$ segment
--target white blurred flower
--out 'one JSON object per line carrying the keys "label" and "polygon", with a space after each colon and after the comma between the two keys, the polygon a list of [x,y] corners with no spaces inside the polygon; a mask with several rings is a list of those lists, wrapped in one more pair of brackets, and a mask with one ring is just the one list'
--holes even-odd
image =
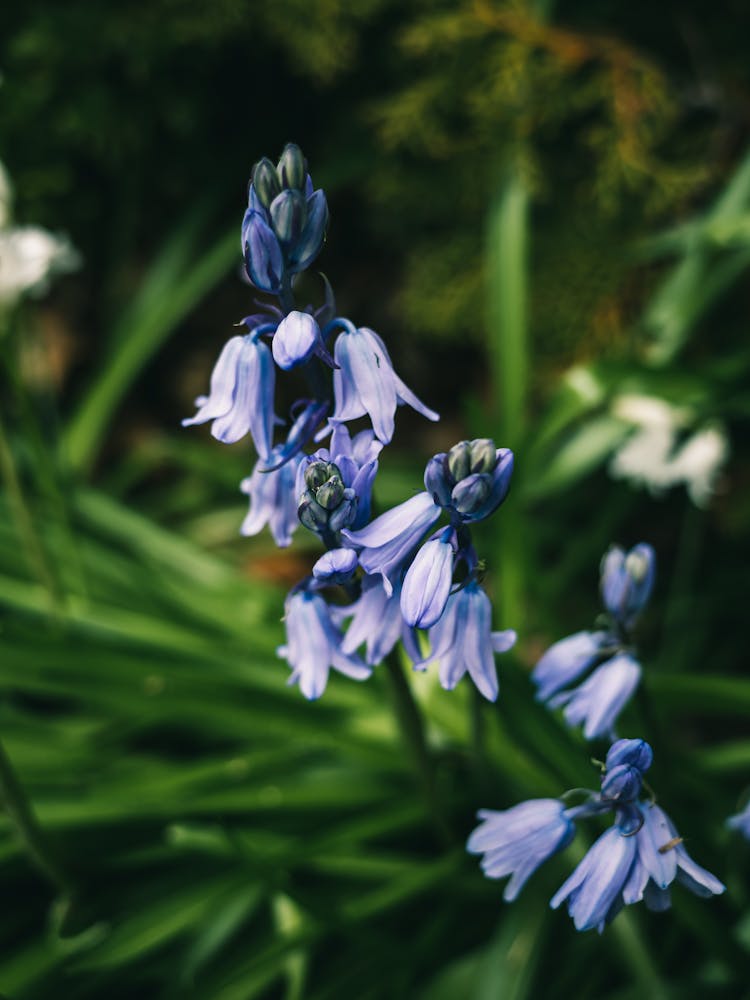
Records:
{"label": "white blurred flower", "polygon": [[69,272],[80,265],[80,257],[67,238],[54,235],[39,227],[33,226],[14,227],[10,225],[12,194],[10,183],[4,167],[0,163],[0,308],[11,305],[22,295],[30,292],[39,294],[45,291],[53,274]]}
{"label": "white blurred flower", "polygon": [[675,485],[684,484],[693,503],[700,507],[707,505],[713,493],[716,479],[729,454],[729,445],[723,429],[717,425],[704,425],[685,437],[692,429],[691,410],[672,405],[656,397],[625,394],[615,398],[611,407],[613,415],[633,425],[634,431],[617,450],[610,464],[610,474],[616,478],[624,478],[657,494]]}

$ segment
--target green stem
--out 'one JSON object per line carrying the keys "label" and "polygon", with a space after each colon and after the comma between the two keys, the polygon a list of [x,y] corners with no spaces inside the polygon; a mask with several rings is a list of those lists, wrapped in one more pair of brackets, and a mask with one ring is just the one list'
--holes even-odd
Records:
{"label": "green stem", "polygon": [[425,735],[422,717],[397,655],[392,652],[385,660],[386,671],[389,678],[395,711],[403,740],[413,759],[426,804],[439,836],[445,845],[454,841],[442,810],[437,792],[433,759],[430,754]]}
{"label": "green stem", "polygon": [[28,854],[37,867],[59,891],[67,895],[71,889],[70,881],[60,865],[50,845],[47,837],[40,826],[2,743],[0,741],[0,796],[5,809],[21,840]]}

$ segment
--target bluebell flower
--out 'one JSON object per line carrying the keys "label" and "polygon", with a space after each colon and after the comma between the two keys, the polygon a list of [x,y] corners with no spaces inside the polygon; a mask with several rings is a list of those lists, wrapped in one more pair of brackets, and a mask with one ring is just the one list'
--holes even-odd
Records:
{"label": "bluebell flower", "polygon": [[344,328],[336,339],[334,349],[335,362],[338,367],[333,374],[335,405],[333,419],[340,422],[354,420],[367,414],[371,420],[374,431],[379,440],[385,444],[390,442],[394,433],[396,407],[401,404],[408,405],[429,419],[435,421],[439,419],[438,414],[426,407],[395,373],[390,357],[381,338],[373,331],[367,328],[356,329],[349,321],[336,320]]}
{"label": "bluebell flower", "polygon": [[473,580],[463,588],[449,597],[443,615],[429,631],[430,656],[415,663],[416,669],[425,669],[430,662],[439,661],[439,674],[442,687],[451,691],[467,672],[481,694],[490,701],[496,701],[499,690],[494,654],[506,652],[516,643],[516,633],[512,630],[493,632],[491,624],[491,602],[477,581]]}
{"label": "bluebell flower", "polygon": [[274,359],[281,369],[288,370],[306,362],[315,354],[333,366],[333,361],[322,340],[320,329],[313,315],[305,312],[292,311],[280,321],[273,338],[272,349]]}
{"label": "bluebell flower", "polygon": [[636,855],[636,838],[625,835],[614,825],[598,838],[571,875],[552,898],[550,905],[554,910],[567,900],[569,914],[572,918],[577,930],[582,931],[596,928],[600,932],[619,910],[623,904],[622,893],[631,871]]}
{"label": "bluebell flower", "polygon": [[640,739],[623,738],[613,742],[607,753],[605,761],[605,767],[607,771],[621,764],[627,764],[637,768],[642,774],[650,768],[653,761],[653,751],[650,745],[644,740]]}
{"label": "bluebell flower", "polygon": [[628,653],[619,653],[596,668],[578,688],[556,694],[547,703],[554,708],[564,706],[564,717],[570,726],[583,725],[583,736],[590,740],[612,736],[617,718],[639,683],[641,668],[637,661]]}
{"label": "bluebell flower", "polygon": [[514,452],[506,448],[496,449],[493,441],[488,439],[458,442],[448,453],[441,453],[432,457],[425,470],[425,487],[436,503],[448,510],[454,523],[475,523],[487,517],[508,497],[514,465]]}
{"label": "bluebell flower", "polygon": [[639,807],[642,818],[642,825],[633,839],[636,844],[637,852],[633,867],[623,888],[623,903],[630,904],[644,900],[648,908],[659,911],[669,908],[671,901],[669,888],[675,879],[700,897],[704,898],[723,893],[726,888],[717,878],[697,864],[688,854],[670,818],[661,808],[653,803],[641,803]]}
{"label": "bluebell flower", "polygon": [[646,543],[640,543],[626,553],[619,547],[613,545],[603,558],[600,572],[602,597],[604,605],[620,627],[626,630],[630,630],[650,597],[655,577],[655,554],[653,548]]}
{"label": "bluebell flower", "polygon": [[209,397],[200,397],[196,402],[199,408],[195,416],[182,420],[183,427],[213,420],[211,434],[223,443],[235,443],[250,431],[257,453],[264,458],[269,457],[275,420],[273,406],[275,371],[269,347],[259,338],[266,327],[260,327],[250,334],[232,337],[224,347],[212,372]]}
{"label": "bluebell flower", "polygon": [[336,548],[326,552],[314,564],[312,572],[317,581],[329,583],[344,583],[352,577],[358,565],[357,555],[352,549]]}
{"label": "bluebell flower", "polygon": [[477,817],[483,821],[468,838],[467,847],[468,852],[484,855],[480,866],[487,878],[501,878],[511,875],[502,897],[509,902],[516,898],[527,880],[542,863],[569,844],[575,834],[575,827],[562,802],[556,799],[536,799],[527,801],[504,811],[480,810]]}
{"label": "bluebell flower", "polygon": [[727,826],[731,829],[739,830],[744,837],[750,840],[750,802],[744,810],[737,814],[731,817],[727,821]]}
{"label": "bluebell flower", "polygon": [[641,793],[643,781],[643,775],[640,769],[630,764],[623,763],[608,767],[602,779],[601,792],[604,799],[620,804],[634,802]]}
{"label": "bluebell flower", "polygon": [[404,619],[411,627],[428,628],[434,625],[442,615],[449,597],[453,574],[454,556],[457,549],[456,533],[451,527],[438,532],[422,546],[410,566],[403,581],[400,605]]}
{"label": "bluebell flower", "polygon": [[546,701],[567,685],[575,681],[592,666],[602,655],[601,651],[612,639],[606,631],[581,631],[556,642],[546,651],[536,665],[531,675],[532,682],[537,686],[536,700]]}
{"label": "bluebell flower", "polygon": [[400,608],[400,583],[397,582],[391,594],[386,593],[381,578],[376,576],[364,576],[360,597],[350,605],[331,610],[334,620],[340,624],[352,618],[341,645],[343,653],[353,653],[365,644],[365,661],[372,666],[380,664],[400,640],[413,660],[419,659],[420,655],[412,629],[404,622]]}
{"label": "bluebell flower", "polygon": [[248,207],[242,222],[241,241],[248,276],[255,286],[264,291],[278,295],[293,275],[307,269],[321,249],[328,219],[328,206],[322,189],[315,191],[302,154],[297,145],[289,144],[285,149],[276,168],[266,157],[255,165],[249,190]]}
{"label": "bluebell flower", "polygon": [[304,696],[310,700],[319,698],[327,685],[329,672],[332,668],[356,680],[363,680],[371,675],[371,669],[354,653],[344,653],[341,648],[342,635],[331,619],[330,610],[324,598],[312,591],[298,590],[290,594],[285,603],[285,619],[287,643],[278,649],[278,655],[286,659],[292,669],[288,684],[298,683]]}
{"label": "bluebell flower", "polygon": [[334,424],[329,447],[318,449],[314,454],[305,456],[298,472],[297,480],[298,512],[303,525],[324,536],[335,536],[346,527],[357,528],[370,517],[372,487],[378,466],[378,456],[383,446],[370,431],[362,431],[352,439],[345,425]]}
{"label": "bluebell flower", "polygon": [[[250,477],[243,479],[240,485],[241,491],[250,497],[250,509],[241,526],[240,533],[245,536],[251,536],[260,532],[264,526],[268,524],[276,544],[281,547],[287,547],[291,542],[292,536],[299,524],[295,491],[295,483],[298,465],[301,460],[299,455],[273,472],[264,472],[265,459],[258,460]],[[270,461],[274,462],[276,449],[269,456]]]}
{"label": "bluebell flower", "polygon": [[409,558],[424,535],[440,516],[440,507],[436,506],[429,494],[422,492],[378,517],[365,527],[358,530],[344,530],[341,536],[350,544],[360,549],[360,564],[367,574],[381,573],[385,590],[389,596],[393,591],[394,583],[399,576],[403,565]]}

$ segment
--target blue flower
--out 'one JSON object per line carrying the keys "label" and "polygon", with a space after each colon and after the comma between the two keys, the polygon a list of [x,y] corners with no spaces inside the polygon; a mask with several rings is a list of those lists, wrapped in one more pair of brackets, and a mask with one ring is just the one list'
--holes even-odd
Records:
{"label": "blue flower", "polygon": [[532,682],[537,686],[537,700],[546,701],[560,690],[576,680],[601,657],[601,651],[611,639],[607,632],[601,631],[595,632],[581,631],[556,642],[546,651],[536,665],[531,675]]}
{"label": "blue flower", "polygon": [[392,594],[395,579],[399,577],[402,566],[412,553],[425,533],[440,516],[440,508],[435,505],[429,494],[422,492],[378,517],[364,528],[357,530],[344,530],[341,536],[353,546],[360,548],[360,564],[367,574],[381,573],[383,584],[388,595]]}
{"label": "blue flower", "polygon": [[[285,547],[290,544],[293,533],[299,525],[295,487],[297,467],[301,459],[299,455],[273,472],[264,471],[265,460],[258,461],[250,477],[245,478],[240,485],[241,491],[250,497],[250,509],[241,526],[240,533],[245,536],[256,535],[267,523],[278,546]],[[275,460],[279,449],[274,449],[269,457],[270,462]]]}
{"label": "blue flower", "polygon": [[397,583],[391,594],[387,594],[379,576],[367,576],[363,579],[361,593],[358,599],[350,605],[332,609],[332,614],[337,622],[341,623],[349,617],[351,622],[345,634],[341,647],[344,653],[353,653],[365,643],[365,661],[372,666],[376,666],[389,654],[400,638],[409,654],[415,661],[420,655],[412,631],[403,620],[400,608],[400,584]]}
{"label": "blue flower", "polygon": [[510,649],[516,641],[516,633],[512,630],[493,632],[491,626],[491,604],[486,594],[476,581],[472,581],[466,587],[449,597],[441,618],[429,631],[431,650],[429,657],[414,664],[419,669],[423,669],[430,663],[438,659],[441,686],[447,690],[452,690],[467,672],[482,695],[490,701],[496,700],[499,689],[494,653],[503,653]]}
{"label": "blue flower", "polygon": [[326,552],[314,564],[312,572],[316,580],[327,583],[344,583],[350,579],[358,566],[358,559],[356,554],[352,549],[336,548]]}
{"label": "blue flower", "polygon": [[552,898],[550,905],[554,910],[567,900],[569,914],[572,918],[577,930],[582,931],[597,928],[600,933],[622,906],[622,893],[636,857],[636,841],[634,837],[625,835],[614,825],[598,838],[571,875]]}
{"label": "blue flower", "polygon": [[605,766],[607,771],[621,764],[631,765],[643,773],[649,769],[653,761],[653,751],[651,747],[645,740],[637,739],[622,738],[614,742],[610,747],[606,755]]}
{"label": "blue flower", "polygon": [[623,903],[630,904],[644,900],[648,908],[659,911],[669,908],[671,901],[669,888],[675,879],[700,897],[705,898],[725,892],[725,887],[717,878],[694,862],[687,852],[670,818],[660,807],[652,803],[640,803],[642,825],[633,839],[636,843],[637,853],[634,864],[623,890]]}
{"label": "blue flower", "polygon": [[248,207],[242,222],[241,243],[249,278],[257,288],[278,295],[292,275],[301,272],[311,264],[321,249],[328,219],[328,208],[323,190],[314,191],[301,150],[295,144],[287,144],[276,167],[266,157],[255,165],[249,190]]}
{"label": "blue flower", "polygon": [[496,449],[493,441],[488,439],[458,442],[449,452],[435,455],[426,466],[424,482],[426,490],[432,495],[435,502],[449,511],[454,523],[473,523],[488,517],[508,497],[514,464],[513,452],[506,448]]}
{"label": "blue flower", "polygon": [[589,740],[612,736],[617,718],[639,683],[642,668],[633,657],[626,653],[619,653],[601,665],[577,688],[557,694],[550,699],[549,706],[555,708],[564,706],[564,717],[570,726],[583,725],[583,736]]}
{"label": "blue flower", "polygon": [[395,412],[398,404],[407,404],[429,419],[435,421],[439,419],[439,415],[424,405],[395,373],[390,357],[380,337],[368,328],[356,329],[349,321],[335,320],[344,327],[335,342],[334,355],[337,368],[333,373],[335,409],[332,419],[336,421],[350,421],[369,414],[377,438],[386,445],[392,440],[395,426]]}
{"label": "blue flower", "polygon": [[442,615],[448,600],[452,581],[454,557],[457,548],[456,533],[452,528],[446,528],[436,534],[421,547],[407,572],[402,586],[400,607],[404,618],[408,625],[421,628],[428,628],[434,625]]}
{"label": "blue flower", "polygon": [[632,548],[628,553],[616,546],[611,547],[603,559],[600,572],[602,597],[604,605],[620,627],[626,630],[630,630],[650,597],[655,577],[655,554],[653,548],[645,543],[640,543]]}
{"label": "blue flower", "polygon": [[346,527],[359,527],[370,517],[372,487],[378,466],[377,458],[383,446],[370,431],[362,431],[352,440],[345,425],[334,424],[329,448],[321,448],[313,454],[304,457],[297,476],[297,494],[299,502],[299,516],[305,526],[323,536],[335,536]]}
{"label": "blue flower", "polygon": [[272,350],[274,359],[281,369],[288,370],[306,362],[315,354],[333,366],[333,361],[323,342],[318,324],[312,314],[296,311],[292,311],[280,322],[273,337]]}
{"label": "blue flower", "polygon": [[484,855],[480,866],[487,878],[501,878],[511,875],[502,897],[509,902],[516,898],[527,880],[540,865],[555,853],[569,844],[575,834],[575,827],[561,801],[556,799],[537,799],[526,801],[505,811],[480,810],[477,817],[483,821],[468,838],[467,847],[468,852]]}
{"label": "blue flower", "polygon": [[200,397],[196,402],[199,408],[195,416],[182,421],[183,427],[213,420],[211,434],[223,443],[234,443],[250,432],[259,456],[267,458],[270,452],[275,418],[273,407],[275,372],[270,349],[260,338],[262,327],[247,335],[232,337],[224,347],[211,375],[209,397]]}
{"label": "blue flower", "polygon": [[309,591],[299,590],[291,593],[285,603],[285,617],[287,644],[278,648],[278,655],[286,659],[292,669],[288,684],[298,683],[304,696],[310,700],[318,699],[325,689],[331,667],[356,680],[363,680],[370,676],[371,670],[359,657],[351,653],[344,653],[341,648],[342,635],[331,619],[330,610],[325,600],[318,594]]}

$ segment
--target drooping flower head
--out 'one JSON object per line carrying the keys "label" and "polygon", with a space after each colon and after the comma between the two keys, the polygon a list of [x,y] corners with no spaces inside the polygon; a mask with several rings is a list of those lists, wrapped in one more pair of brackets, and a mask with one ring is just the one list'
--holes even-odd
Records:
{"label": "drooping flower head", "polygon": [[[603,602],[608,613],[609,627],[603,630],[578,632],[553,644],[539,660],[530,677],[537,688],[537,699],[544,702],[551,708],[563,708],[565,718],[570,726],[582,725],[587,740],[614,736],[617,719],[639,684],[642,668],[633,654],[630,633],[651,594],[655,576],[655,556],[651,545],[640,543],[627,552],[616,546],[611,547],[602,560],[600,584]],[[583,677],[582,684],[574,686]]]}
{"label": "drooping flower head", "polygon": [[[295,491],[297,467],[302,457],[298,455],[272,471],[265,471],[266,459],[259,459],[251,476],[243,479],[240,485],[241,491],[250,497],[250,509],[241,526],[240,533],[244,536],[251,536],[260,532],[267,523],[278,547],[287,547],[291,542],[292,536],[299,524]],[[278,458],[279,448],[272,451],[268,458],[271,465]]]}
{"label": "drooping flower head", "polygon": [[336,338],[334,349],[335,369],[333,375],[335,406],[332,420],[340,422],[354,420],[369,414],[376,437],[384,444],[391,442],[395,426],[395,413],[398,405],[408,405],[430,420],[438,421],[439,415],[424,405],[396,374],[388,352],[381,338],[371,328],[357,328],[347,320],[335,319],[328,327],[341,326],[342,330]]}
{"label": "drooping flower head", "polygon": [[704,899],[725,891],[725,887],[716,877],[695,863],[688,854],[670,818],[651,800],[642,800],[643,773],[650,767],[653,757],[651,747],[641,739],[621,739],[610,747],[601,779],[601,792],[589,791],[582,804],[566,808],[561,800],[530,800],[504,812],[481,811],[479,815],[485,822],[469,837],[468,850],[484,854],[482,869],[489,878],[513,874],[504,894],[506,900],[514,899],[529,874],[555,852],[571,842],[575,822],[614,813],[614,822],[590,847],[581,861],[551,900],[552,909],[565,903],[578,931],[597,929],[600,933],[624,906],[644,901],[647,907],[660,912],[670,906],[670,887],[676,880]]}
{"label": "drooping flower head", "polygon": [[470,853],[483,854],[481,867],[486,877],[495,879],[511,875],[502,896],[508,903],[515,899],[528,879],[542,863],[569,844],[575,833],[575,825],[568,816],[564,805],[558,798],[529,800],[507,810],[480,810],[477,815],[482,822],[469,837],[466,847]]}
{"label": "drooping flower head", "polygon": [[431,650],[429,657],[415,664],[418,669],[425,669],[432,661],[438,661],[440,681],[443,689],[452,690],[467,672],[480,693],[491,702],[497,699],[499,688],[494,654],[506,652],[515,644],[516,634],[514,630],[492,631],[491,618],[492,613],[491,602],[480,585],[474,580],[449,597],[442,615],[429,631]]}
{"label": "drooping flower head", "polygon": [[331,668],[357,680],[364,680],[370,676],[371,670],[356,654],[343,652],[341,648],[342,634],[331,619],[330,608],[322,596],[312,590],[301,589],[293,591],[288,597],[285,604],[286,644],[278,648],[278,655],[286,659],[292,669],[288,684],[298,683],[302,692],[308,700],[318,699],[325,690]]}

